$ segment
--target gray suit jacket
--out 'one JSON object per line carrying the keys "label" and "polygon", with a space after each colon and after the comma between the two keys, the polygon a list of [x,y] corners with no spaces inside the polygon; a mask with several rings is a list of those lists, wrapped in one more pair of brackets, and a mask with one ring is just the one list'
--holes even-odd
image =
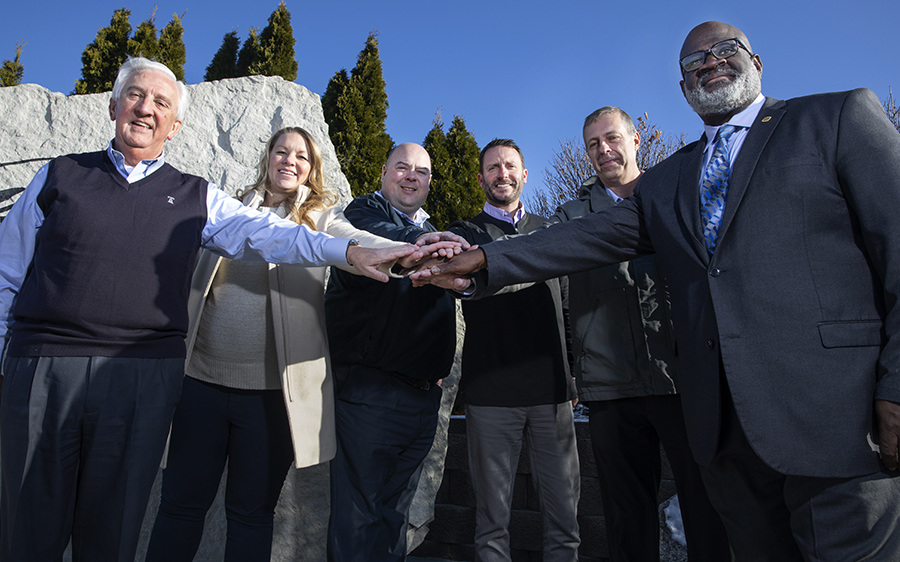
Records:
{"label": "gray suit jacket", "polygon": [[869,89],[784,100],[767,99],[735,162],[716,253],[710,259],[701,236],[698,188],[704,139],[688,146],[644,174],[634,196],[620,205],[525,237],[485,246],[490,284],[502,285],[529,279],[546,278],[618,262],[655,251],[672,296],[674,326],[679,334],[679,381],[690,442],[698,463],[708,464],[716,450],[719,430],[719,372],[725,373],[742,426],[754,450],[768,465],[785,474],[827,477],[846,477],[878,471],[878,461],[866,438],[873,432],[873,399],[900,401],[900,242],[900,136],[888,120],[876,96]]}

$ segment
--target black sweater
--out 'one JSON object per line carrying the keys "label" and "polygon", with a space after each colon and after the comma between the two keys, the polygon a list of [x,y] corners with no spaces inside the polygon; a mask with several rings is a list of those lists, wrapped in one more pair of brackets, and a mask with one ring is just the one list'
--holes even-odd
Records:
{"label": "black sweater", "polygon": [[[482,406],[526,406],[561,403],[576,397],[569,370],[560,284],[557,279],[551,279],[522,290],[500,294],[478,300],[463,301],[466,329],[462,363],[461,389],[467,403]],[[451,225],[451,230],[463,236],[472,244],[484,245],[505,235],[530,232],[543,223],[544,218],[528,214],[515,226],[483,212],[467,222],[458,222]]]}

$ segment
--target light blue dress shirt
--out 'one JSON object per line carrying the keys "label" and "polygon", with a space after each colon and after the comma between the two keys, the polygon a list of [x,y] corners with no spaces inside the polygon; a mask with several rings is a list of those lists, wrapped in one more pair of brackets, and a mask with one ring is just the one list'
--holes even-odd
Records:
{"label": "light blue dress shirt", "polygon": [[[273,263],[298,263],[310,266],[340,265],[347,266],[346,253],[349,240],[335,238],[327,234],[310,230],[307,226],[279,218],[272,213],[262,213],[244,206],[237,200],[210,183],[206,199],[207,209],[207,221],[201,235],[201,245],[222,256],[234,259],[248,259]],[[12,317],[13,304],[33,259],[37,233],[45,218],[36,200],[46,181],[49,163],[40,168],[0,225],[0,343],[4,343]],[[110,142],[106,152],[121,175],[130,183],[143,179],[161,168],[165,163],[164,153],[155,159],[142,161],[132,168],[126,165],[124,157]]]}

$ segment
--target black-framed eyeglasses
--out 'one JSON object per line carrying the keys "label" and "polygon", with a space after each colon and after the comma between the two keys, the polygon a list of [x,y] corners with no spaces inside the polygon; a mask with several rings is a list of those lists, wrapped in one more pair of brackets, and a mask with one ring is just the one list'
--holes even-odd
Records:
{"label": "black-framed eyeglasses", "polygon": [[738,38],[727,39],[714,45],[709,49],[690,54],[681,59],[680,63],[683,73],[687,74],[700,68],[705,62],[707,55],[711,54],[718,59],[726,59],[734,55],[742,48],[751,56],[753,55],[746,46],[744,46]]}

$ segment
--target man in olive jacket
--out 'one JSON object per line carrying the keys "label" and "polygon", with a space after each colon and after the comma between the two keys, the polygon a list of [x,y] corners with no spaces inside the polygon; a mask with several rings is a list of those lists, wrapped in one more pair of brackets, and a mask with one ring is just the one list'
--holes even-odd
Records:
{"label": "man in olive jacket", "polygon": [[[680,397],[676,391],[675,341],[668,290],[657,269],[655,256],[647,256],[569,275],[569,314],[572,330],[574,370],[580,400],[588,405],[591,438],[601,491],[610,558],[613,562],[631,560],[659,560],[658,494],[661,477],[661,443],[672,468],[683,517],[689,559],[714,562],[730,558],[725,530],[706,493],[698,467],[689,450]],[[603,107],[586,117],[583,132],[586,151],[597,174],[583,184],[578,198],[559,207],[547,225],[566,222],[615,205],[631,195],[641,175],[636,154],[641,139],[630,116],[618,107]]]}

